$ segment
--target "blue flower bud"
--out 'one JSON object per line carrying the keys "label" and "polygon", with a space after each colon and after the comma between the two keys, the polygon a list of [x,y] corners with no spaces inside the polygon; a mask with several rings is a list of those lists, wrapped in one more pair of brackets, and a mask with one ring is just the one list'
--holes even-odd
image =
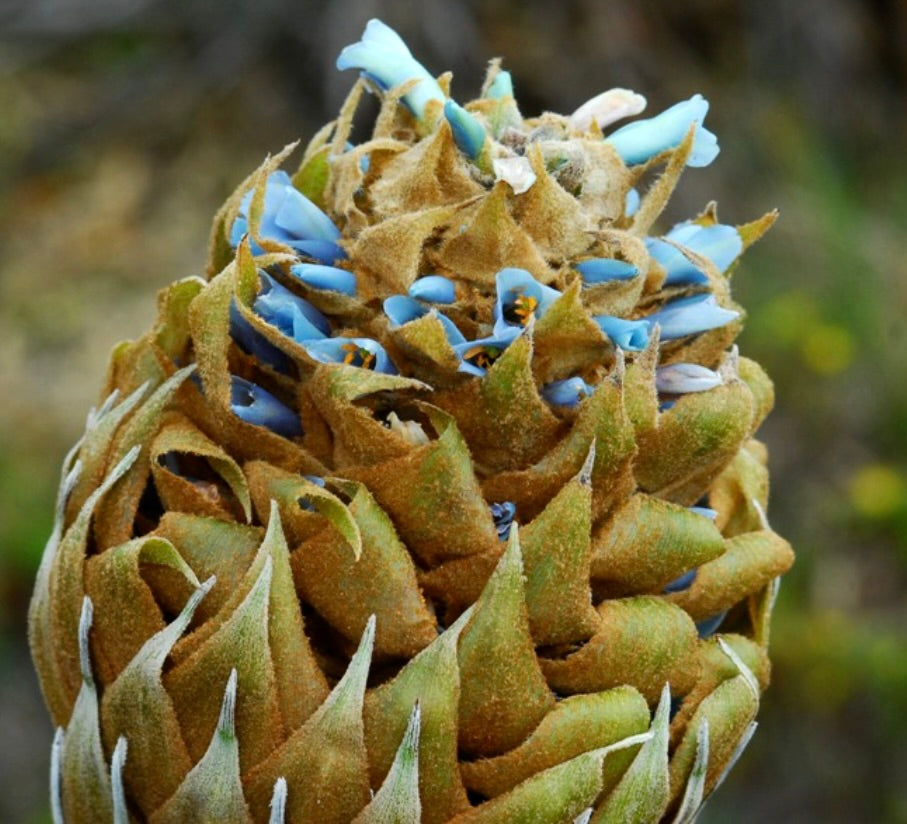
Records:
{"label": "blue flower bud", "polygon": [[232,338],[243,350],[252,355],[261,362],[270,366],[282,374],[292,374],[292,360],[286,353],[272,343],[254,328],[239,311],[234,300],[230,304],[230,334]]}
{"label": "blue flower bud", "polygon": [[650,325],[644,320],[634,321],[608,316],[595,316],[593,319],[601,329],[615,345],[626,351],[641,351],[648,346]]}
{"label": "blue flower bud", "polygon": [[631,264],[623,261],[609,258],[592,258],[573,264],[573,267],[581,274],[584,284],[590,285],[612,280],[628,280],[638,275],[638,268]]}
{"label": "blue flower bud", "polygon": [[512,77],[509,71],[503,70],[499,70],[485,91],[484,97],[488,99],[497,99],[514,96]]}
{"label": "blue flower bud", "polygon": [[685,573],[664,586],[662,592],[666,594],[681,592],[689,589],[695,581],[697,574],[697,569],[693,569]]}
{"label": "blue flower bud", "polygon": [[522,328],[528,325],[532,317],[540,318],[561,295],[559,291],[539,283],[527,270],[516,268],[506,268],[499,271],[496,276],[496,301],[494,309],[494,334],[503,334],[509,328]]}
{"label": "blue flower bud", "polygon": [[707,391],[722,384],[722,378],[720,374],[695,363],[676,363],[656,368],[656,388],[659,393],[674,394],[686,394]]}
{"label": "blue flower bud", "polygon": [[432,303],[449,304],[453,303],[456,299],[455,284],[449,279],[440,275],[426,275],[415,280],[409,290],[409,296],[416,299]]}
{"label": "blue flower bud", "polygon": [[444,102],[445,95],[434,77],[414,58],[403,40],[395,31],[379,20],[373,18],[367,24],[360,41],[344,47],[335,64],[339,70],[354,68],[360,69],[383,89],[388,90],[413,79],[419,79],[418,83],[403,96],[403,100],[417,118],[422,118],[428,103],[433,100]]}
{"label": "blue flower bud", "polygon": [[444,115],[450,125],[454,140],[461,152],[471,159],[475,160],[481,152],[486,140],[486,131],[481,121],[474,115],[452,100],[447,100],[444,105]]}
{"label": "blue flower bud", "polygon": [[708,282],[708,278],[702,270],[673,245],[657,238],[645,238],[645,244],[651,257],[664,267],[666,271],[665,285],[687,284],[703,284]]}
{"label": "blue flower bud", "polygon": [[401,295],[396,295],[388,298],[384,301],[383,306],[385,312],[391,321],[391,328],[396,328],[431,313],[441,322],[448,340],[452,346],[463,343],[466,339],[455,324],[447,317],[436,310],[428,308],[412,298]]}
{"label": "blue flower bud", "polygon": [[687,222],[676,225],[665,237],[712,261],[721,273],[725,272],[743,251],[743,241],[736,227],[723,224],[716,224],[708,226],[702,226],[693,222]]}
{"label": "blue flower bud", "polygon": [[703,506],[690,506],[689,510],[708,518],[713,521],[717,520],[718,512],[711,508]]}
{"label": "blue flower bud", "polygon": [[726,325],[738,317],[739,313],[719,306],[714,296],[710,294],[685,298],[668,303],[659,311],[645,318],[651,329],[656,322],[660,327],[660,340],[671,340],[696,334]]}
{"label": "blue flower bud", "polygon": [[701,639],[707,638],[714,634],[720,626],[727,614],[727,610],[696,623],[698,634]]}
{"label": "blue flower bud", "polygon": [[[287,172],[279,170],[269,175],[266,185],[264,204],[259,231],[261,237],[275,240],[290,246],[301,253],[331,261],[346,255],[335,242],[340,238],[340,230],[326,214],[294,187]],[[231,228],[230,242],[235,247],[249,230],[248,221],[249,211],[254,191],[249,191],[242,198],[238,215]],[[253,242],[253,254],[260,254],[262,250]]]}
{"label": "blue flower bud", "polygon": [[716,136],[704,128],[703,124],[708,108],[708,103],[699,93],[689,99],[678,103],[652,118],[635,121],[626,125],[609,135],[606,141],[614,147],[626,164],[635,165],[643,163],[664,151],[675,148],[682,142],[692,123],[697,124],[692,150],[686,165],[695,167],[708,166],[719,152]]}
{"label": "blue flower bud", "polygon": [[291,273],[302,282],[313,288],[328,291],[338,292],[350,296],[356,295],[357,282],[355,274],[347,270],[329,266],[315,264],[301,263],[290,267]]}
{"label": "blue flower bud", "polygon": [[330,326],[326,317],[306,300],[297,296],[265,273],[260,273],[263,288],[253,303],[253,311],[266,321],[297,342],[326,337],[330,334]]}
{"label": "blue flower bud", "polygon": [[577,406],[581,400],[593,394],[595,390],[595,386],[588,384],[581,377],[576,376],[563,380],[555,381],[542,387],[540,394],[548,403],[556,406],[573,407]]}
{"label": "blue flower bud", "polygon": [[493,503],[489,505],[499,540],[505,541],[508,539],[511,527],[515,517],[516,509],[515,503],[510,501],[505,501],[498,503]]}
{"label": "blue flower bud", "polygon": [[638,190],[634,188],[630,188],[627,192],[625,199],[625,203],[624,212],[626,217],[632,217],[639,209],[641,199]]}
{"label": "blue flower bud", "polygon": [[234,414],[245,422],[264,427],[284,437],[294,437],[302,435],[302,429],[298,415],[260,386],[237,376],[231,376],[231,409]]}
{"label": "blue flower bud", "polygon": [[359,338],[336,337],[309,341],[303,344],[306,351],[312,359],[322,363],[333,363],[349,365],[387,374],[396,374],[397,370],[380,343],[371,339]]}

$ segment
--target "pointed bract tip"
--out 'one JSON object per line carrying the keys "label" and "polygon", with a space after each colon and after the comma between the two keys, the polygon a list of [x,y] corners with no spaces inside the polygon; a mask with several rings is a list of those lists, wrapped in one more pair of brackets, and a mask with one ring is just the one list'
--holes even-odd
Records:
{"label": "pointed bract tip", "polygon": [[269,824],[284,824],[285,818],[285,812],[288,792],[287,781],[284,776],[279,776],[275,782],[273,792],[269,805],[270,811]]}
{"label": "pointed bract tip", "polygon": [[65,729],[61,726],[56,728],[51,749],[50,768],[50,804],[53,824],[64,824],[62,797],[62,761],[65,742]]}
{"label": "pointed bract tip", "polygon": [[232,739],[235,735],[235,707],[237,692],[237,683],[238,677],[236,668],[233,668],[227,682],[218,723],[218,732],[223,737]]}
{"label": "pointed bract tip", "polygon": [[111,784],[113,815],[113,824],[129,824],[129,816],[122,774],[127,757],[128,745],[127,739],[121,735],[118,740],[111,758]]}
{"label": "pointed bract tip", "polygon": [[592,475],[596,454],[596,438],[593,437],[590,445],[589,450],[582,467],[578,475],[579,482],[586,486],[591,485]]}
{"label": "pointed bract tip", "polygon": [[87,594],[83,599],[78,630],[78,638],[80,665],[82,680],[86,685],[93,686],[93,678],[90,657],[89,635],[93,620],[93,603]]}

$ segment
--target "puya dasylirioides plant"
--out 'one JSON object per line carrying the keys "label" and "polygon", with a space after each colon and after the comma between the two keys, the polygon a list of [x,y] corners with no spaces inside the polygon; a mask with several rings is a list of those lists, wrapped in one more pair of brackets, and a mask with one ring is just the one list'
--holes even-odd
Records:
{"label": "puya dasylirioides plant", "polygon": [[[739,227],[719,223],[714,205],[660,236],[652,229],[684,168],[709,164],[718,151],[700,95],[615,130],[615,121],[642,113],[644,98],[619,88],[595,97],[571,115],[521,116],[508,74],[493,60],[480,97],[463,108],[449,97],[450,76],[433,79],[391,29],[374,19],[337,65],[362,71],[338,117],[312,138],[294,175],[280,170],[292,147],[269,159],[238,187],[214,220],[207,277],[179,280],[161,292],[159,320],[149,334],[114,348],[100,407],[89,414],[85,435],[65,459],[54,529],[40,569],[30,613],[32,653],[55,725],[51,791],[55,821],[77,822],[624,822],[691,821],[747,743],[769,675],[769,621],[779,577],[792,563],[791,547],[768,526],[766,453],[752,436],[774,401],[769,378],[733,346],[742,324],[728,286],[739,255],[773,223],[774,213]],[[350,144],[353,114],[367,89],[382,98],[371,138]]]}

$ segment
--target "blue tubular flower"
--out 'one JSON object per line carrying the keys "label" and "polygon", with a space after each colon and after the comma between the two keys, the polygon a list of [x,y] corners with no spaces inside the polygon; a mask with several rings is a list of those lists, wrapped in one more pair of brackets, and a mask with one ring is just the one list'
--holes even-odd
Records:
{"label": "blue tubular flower", "polygon": [[501,70],[495,76],[493,80],[486,90],[484,96],[486,99],[497,99],[514,96],[512,77],[509,71]]}
{"label": "blue tubular flower", "polygon": [[701,506],[690,506],[689,510],[708,518],[713,521],[717,520],[718,512],[710,507]]}
{"label": "blue tubular flower", "polygon": [[743,241],[736,227],[722,224],[702,226],[693,222],[687,222],[676,225],[665,237],[712,261],[721,272],[725,272],[743,251]]}
{"label": "blue tubular flower", "polygon": [[465,342],[452,346],[460,359],[459,371],[482,377],[490,367],[510,344],[520,335],[520,328],[508,326],[499,334],[494,334],[485,338]]}
{"label": "blue tubular flower", "polygon": [[573,264],[574,268],[579,272],[585,285],[591,285],[612,280],[628,280],[638,275],[638,268],[627,262],[609,258],[592,258]]}
{"label": "blue tubular flower", "polygon": [[264,427],[284,437],[294,437],[303,434],[298,415],[261,387],[238,376],[231,376],[231,409],[234,414],[245,422]]}
{"label": "blue tubular flower", "polygon": [[384,349],[377,341],[365,338],[336,337],[307,341],[303,345],[310,357],[319,362],[345,364],[387,374],[396,374],[397,370]]}
{"label": "blue tubular flower", "polygon": [[428,275],[419,278],[411,284],[408,295],[412,298],[432,303],[447,304],[453,303],[456,299],[455,284],[449,279],[440,275]]}
{"label": "blue tubular flower", "polygon": [[601,329],[615,345],[626,351],[641,351],[648,346],[650,326],[645,320],[636,321],[623,319],[610,316],[595,316],[593,319]]}
{"label": "blue tubular flower", "polygon": [[416,117],[422,118],[428,103],[433,100],[444,102],[445,95],[434,77],[414,58],[403,40],[395,31],[379,20],[373,18],[367,24],[360,41],[344,47],[335,64],[339,70],[354,68],[360,69],[383,89],[388,90],[413,79],[419,79],[418,83],[402,97],[404,101]]}
{"label": "blue tubular flower", "polygon": [[[340,237],[340,230],[325,213],[294,187],[288,174],[279,169],[269,176],[266,185],[264,206],[259,233],[261,237],[273,239],[283,243],[303,254],[328,262],[345,257],[345,253],[336,242]],[[249,230],[248,215],[254,191],[248,191],[242,199],[238,215],[231,228],[230,242],[235,247]],[[262,251],[253,243],[253,252],[258,254]]]}
{"label": "blue tubular flower", "polygon": [[488,506],[490,510],[495,524],[499,540],[504,541],[508,539],[511,527],[515,517],[516,507],[514,503],[510,501],[505,501],[500,503],[493,503]]}
{"label": "blue tubular flower", "polygon": [[327,337],[330,333],[330,327],[326,317],[307,301],[291,292],[265,273],[260,273],[263,288],[252,305],[253,311],[263,319],[297,342]]}
{"label": "blue tubular flower", "polygon": [[627,193],[625,199],[625,206],[624,211],[626,217],[631,217],[638,211],[640,204],[640,196],[638,190],[634,188],[630,188]]}
{"label": "blue tubular flower", "polygon": [[704,128],[703,124],[709,105],[699,93],[689,99],[678,103],[652,118],[635,121],[626,125],[609,135],[606,141],[613,146],[627,165],[641,164],[664,151],[675,148],[682,142],[692,123],[697,124],[692,151],[686,165],[697,167],[707,166],[717,156],[719,149],[715,135]]}
{"label": "blue tubular flower", "polygon": [[290,267],[291,273],[302,282],[311,287],[322,290],[337,292],[350,296],[355,296],[357,287],[356,275],[349,271],[335,267],[315,264],[301,263]]}
{"label": "blue tubular flower", "polygon": [[714,296],[709,295],[699,295],[670,302],[657,312],[645,318],[650,327],[657,323],[660,327],[660,340],[671,340],[696,334],[726,325],[738,317],[739,313],[719,306]]}
{"label": "blue tubular flower", "polygon": [[548,403],[556,406],[573,407],[577,406],[580,401],[594,393],[596,387],[587,383],[581,377],[575,376],[564,380],[555,381],[542,387],[540,394]]}
{"label": "blue tubular flower", "polygon": [[695,363],[676,363],[656,368],[655,386],[659,393],[674,394],[686,394],[707,391],[722,384],[723,380],[720,374]]}
{"label": "blue tubular flower", "polygon": [[447,100],[444,105],[444,114],[451,128],[454,140],[460,151],[472,160],[478,158],[485,143],[486,131],[480,120],[453,100]]}
{"label": "blue tubular flower", "polygon": [[239,311],[234,300],[230,306],[230,334],[233,340],[244,350],[265,364],[284,374],[290,374],[292,370],[292,361],[283,351],[273,344],[253,327]]}
{"label": "blue tubular flower", "polygon": [[689,589],[695,581],[697,574],[697,569],[693,569],[685,573],[664,586],[662,592],[666,594],[681,592]]}
{"label": "blue tubular flower", "polygon": [[520,328],[528,325],[531,317],[540,318],[550,305],[561,296],[559,291],[541,284],[527,270],[516,268],[506,268],[499,271],[496,276],[496,286],[497,296],[494,311],[494,334],[501,335],[508,329],[516,327]]}
{"label": "blue tubular flower", "polygon": [[652,258],[664,267],[666,271],[665,285],[685,284],[700,284],[707,283],[708,279],[704,272],[684,255],[679,249],[663,240],[651,237],[644,239],[647,249]]}
{"label": "blue tubular flower", "polygon": [[727,614],[727,611],[723,611],[695,624],[700,638],[704,639],[713,635],[720,626]]}
{"label": "blue tubular flower", "polygon": [[384,301],[383,306],[385,312],[391,321],[391,328],[396,328],[431,313],[441,322],[448,340],[452,346],[466,342],[465,338],[458,328],[449,318],[433,309],[429,309],[413,298],[401,295],[396,295],[388,298]]}

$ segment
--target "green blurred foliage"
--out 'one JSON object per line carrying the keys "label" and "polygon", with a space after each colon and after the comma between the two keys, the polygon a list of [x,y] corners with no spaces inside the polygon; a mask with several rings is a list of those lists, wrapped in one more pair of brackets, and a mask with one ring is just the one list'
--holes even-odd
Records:
{"label": "green blurred foliage", "polygon": [[570,110],[605,87],[626,86],[647,94],[652,112],[698,90],[713,102],[708,124],[719,136],[723,151],[712,168],[688,171],[663,229],[718,199],[722,220],[741,224],[777,206],[782,216],[770,235],[747,254],[734,279],[735,296],[750,313],[740,350],[763,363],[776,382],[777,408],[762,431],[772,453],[772,524],[794,544],[799,560],[783,584],[773,635],[774,678],[753,744],[703,817],[704,822],[821,821],[907,822],[907,642],[907,162],[904,155],[907,118],[907,13],[903,4],[854,0],[645,2],[424,0],[416,16],[405,2],[306,1],[104,0],[33,4],[23,0],[0,7],[0,387],[0,738],[0,821],[47,821],[45,775],[51,735],[24,648],[25,614],[32,579],[50,526],[59,460],[78,433],[99,386],[110,345],[144,330],[153,318],[155,290],[202,267],[210,215],[259,159],[331,118],[352,78],[332,71],[334,56],[375,13],[397,28],[432,70],[453,69],[458,97],[478,88],[486,58],[504,54],[524,111]]}

